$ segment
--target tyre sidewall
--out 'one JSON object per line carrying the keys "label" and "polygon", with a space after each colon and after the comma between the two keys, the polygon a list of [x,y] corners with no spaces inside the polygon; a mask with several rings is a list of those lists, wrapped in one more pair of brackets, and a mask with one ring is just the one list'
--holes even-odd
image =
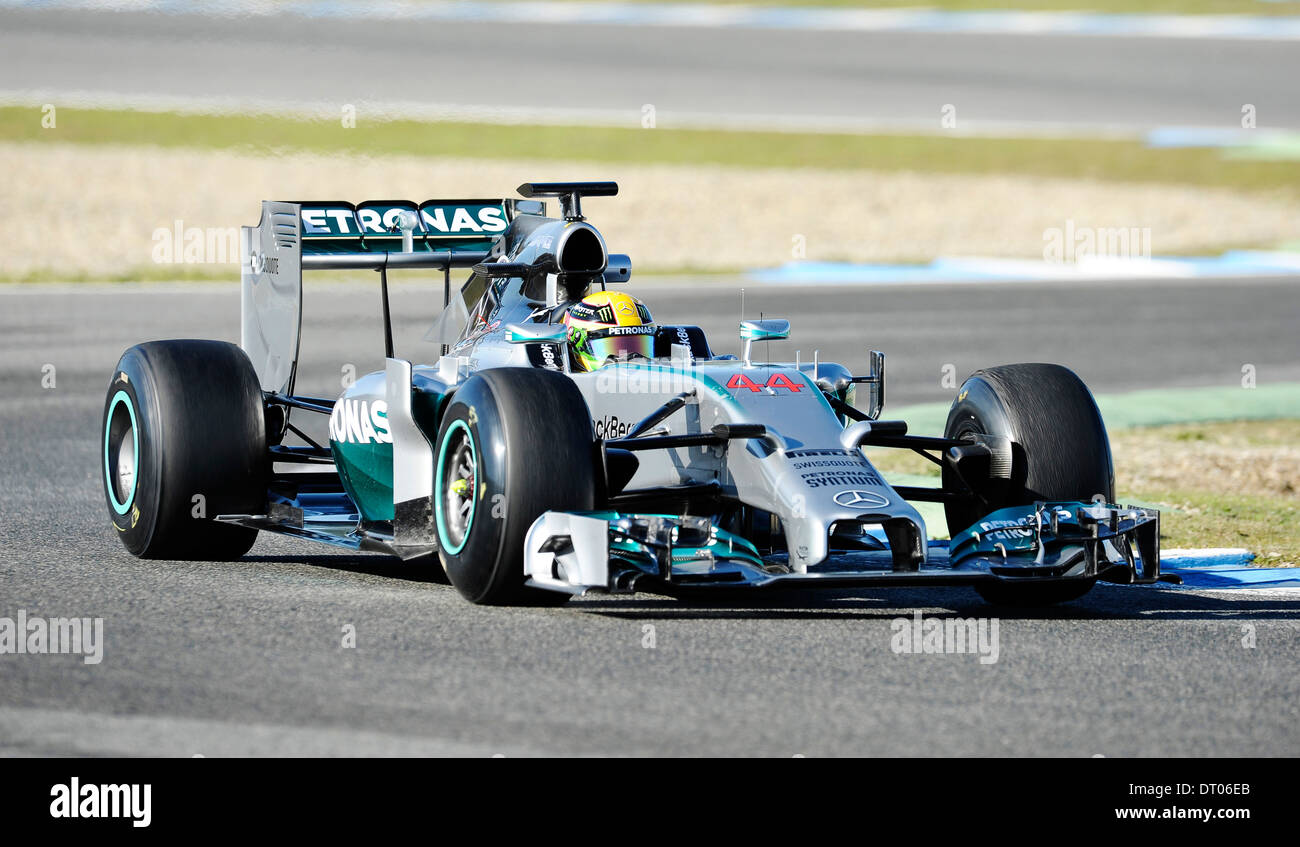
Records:
{"label": "tyre sidewall", "polygon": [[[143,555],[148,549],[156,531],[162,494],[160,440],[160,416],[156,401],[157,394],[148,368],[143,366],[139,349],[131,348],[121,360],[108,389],[100,430],[99,457],[104,484],[106,505],[115,530],[127,550],[134,555]],[[113,503],[111,474],[115,473],[116,456],[108,456],[109,416],[119,395],[123,395],[133,417],[137,442],[135,484],[124,510],[120,511]]]}
{"label": "tyre sidewall", "polygon": [[[450,581],[462,595],[473,602],[482,602],[499,588],[506,576],[499,567],[507,531],[504,505],[510,470],[510,457],[507,450],[485,449],[502,430],[501,414],[493,396],[480,381],[471,381],[458,391],[449,403],[441,424],[434,454],[434,509],[442,563]],[[473,516],[461,546],[455,551],[444,534],[444,490],[442,471],[452,434],[462,425],[468,430],[475,458],[475,483]]]}
{"label": "tyre sidewall", "polygon": [[[594,509],[595,473],[594,450],[590,412],[577,387],[567,376],[539,369],[503,368],[481,371],[465,383],[448,402],[434,450],[434,506],[441,558],[450,581],[464,597],[476,603],[560,602],[568,596],[524,587],[524,542],[531,525],[545,510],[578,511]],[[468,429],[474,446],[476,482],[473,518],[462,546],[453,552],[442,532],[444,489],[441,469],[451,434],[462,425]]]}
{"label": "tyre sidewall", "polygon": [[269,465],[261,390],[250,362],[239,347],[222,341],[172,340],[141,344],[129,349],[119,362],[107,392],[99,444],[101,466],[111,411],[118,394],[125,395],[134,412],[138,443],[135,493],[124,515],[119,513],[109,492],[111,468],[101,467],[109,516],[129,553],[148,558],[234,558],[249,550],[257,530],[215,523],[216,515],[258,513],[264,509]]}

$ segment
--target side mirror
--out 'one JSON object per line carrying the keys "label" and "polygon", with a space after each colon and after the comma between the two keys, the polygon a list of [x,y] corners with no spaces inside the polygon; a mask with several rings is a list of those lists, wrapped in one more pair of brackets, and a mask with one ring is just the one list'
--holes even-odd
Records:
{"label": "side mirror", "polygon": [[506,341],[512,344],[526,344],[535,343],[554,344],[559,348],[562,365],[565,372],[569,372],[570,368],[567,338],[567,329],[566,325],[544,324],[521,325],[511,324],[506,327],[505,337]]}
{"label": "side mirror", "polygon": [[769,319],[771,320],[745,321],[740,322],[740,338],[743,344],[743,351],[742,358],[745,366],[751,366],[751,349],[754,341],[763,341],[784,339],[789,337],[790,329],[790,324],[788,320]]}

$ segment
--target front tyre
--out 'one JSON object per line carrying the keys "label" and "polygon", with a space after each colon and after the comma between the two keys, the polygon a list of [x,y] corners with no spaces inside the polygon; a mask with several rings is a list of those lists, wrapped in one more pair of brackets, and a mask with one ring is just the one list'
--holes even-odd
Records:
{"label": "front tyre", "polygon": [[248,357],[239,347],[225,342],[198,340],[168,340],[135,345],[123,354],[108,388],[101,430],[99,457],[109,515],[117,534],[128,551],[141,558],[224,560],[240,557],[252,547],[258,531],[214,522],[215,515],[259,513],[265,508],[267,468],[266,428],[259,383]]}
{"label": "front tyre", "polygon": [[527,588],[524,583],[524,539],[533,522],[546,510],[581,511],[593,509],[596,484],[591,417],[586,403],[573,381],[564,375],[540,369],[499,368],[482,371],[470,378],[453,396],[441,422],[435,448],[434,506],[441,560],[452,585],[469,601],[480,604],[541,604],[565,602],[567,594]]}
{"label": "front tyre", "polygon": [[[991,483],[977,491],[988,505],[951,500],[944,505],[950,537],[967,528],[988,513],[1006,507],[1032,504],[1037,501],[1089,501],[1099,494],[1108,502],[1114,502],[1114,473],[1107,432],[1093,397],[1078,375],[1058,364],[1011,364],[977,371],[964,382],[948,416],[944,437],[960,439],[977,432],[1009,438],[1013,446],[1011,479],[1004,483]],[[1000,605],[1028,606],[1056,604],[1081,597],[1093,587],[1095,578],[1048,583],[986,583],[976,589],[985,600]],[[947,490],[959,483],[945,466],[944,485]]]}

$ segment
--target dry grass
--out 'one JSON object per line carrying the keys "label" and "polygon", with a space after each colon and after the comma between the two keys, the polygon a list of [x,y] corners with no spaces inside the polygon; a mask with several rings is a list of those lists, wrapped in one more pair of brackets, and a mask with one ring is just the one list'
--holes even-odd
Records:
{"label": "dry grass", "polygon": [[914,261],[941,255],[1042,256],[1044,230],[1072,219],[1077,227],[1151,227],[1153,253],[1182,253],[1231,245],[1274,243],[1300,230],[1300,200],[1216,188],[1092,181],[1006,174],[943,174],[662,164],[600,164],[539,160],[489,160],[307,153],[277,155],[230,151],[3,141],[0,145],[0,172],[24,175],[9,181],[0,220],[8,246],[0,258],[0,278],[56,276],[112,278],[152,264],[153,232],[181,219],[186,227],[225,228],[256,222],[262,199],[369,199],[509,195],[521,181],[544,178],[614,178],[622,185],[619,198],[589,200],[586,211],[606,235],[613,251],[631,253],[641,269],[729,270],[776,265],[791,260],[795,235],[804,235],[809,260]]}
{"label": "dry grass", "polygon": [[1300,504],[1300,420],[1179,425],[1123,431],[1112,435],[1112,447],[1117,473],[1117,488],[1122,491],[1205,490],[1224,495],[1240,495],[1291,498]]}

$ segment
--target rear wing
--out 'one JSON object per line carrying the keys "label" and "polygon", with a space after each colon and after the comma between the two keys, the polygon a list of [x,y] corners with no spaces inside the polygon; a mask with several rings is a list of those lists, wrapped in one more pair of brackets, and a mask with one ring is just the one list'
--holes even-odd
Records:
{"label": "rear wing", "polygon": [[544,205],[534,200],[481,200],[371,201],[355,205],[343,201],[263,202],[259,224],[241,228],[241,345],[251,360],[264,391],[287,397],[292,395],[299,351],[303,270],[347,269],[380,271],[384,291],[383,306],[387,314],[386,271],[395,268],[442,270],[448,292],[450,268],[470,268],[486,259],[493,243],[518,213],[546,214]]}

